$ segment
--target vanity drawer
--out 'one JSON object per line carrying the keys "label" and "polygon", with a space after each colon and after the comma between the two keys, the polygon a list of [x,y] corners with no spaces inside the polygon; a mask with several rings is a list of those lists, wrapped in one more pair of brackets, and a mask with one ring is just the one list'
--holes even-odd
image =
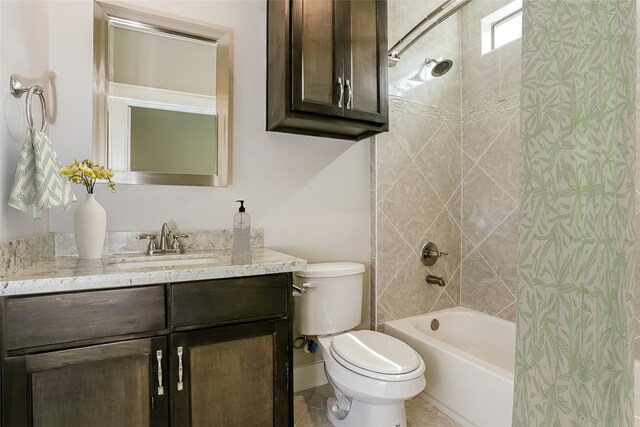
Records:
{"label": "vanity drawer", "polygon": [[285,273],[275,275],[245,277],[241,278],[209,280],[185,283],[178,283],[171,286],[172,292],[172,326],[177,327],[193,326],[225,322],[231,322],[244,319],[274,317],[286,317],[287,310],[289,286],[288,277]]}
{"label": "vanity drawer", "polygon": [[6,348],[10,350],[107,337],[164,329],[166,325],[166,316],[164,286],[151,286],[137,288],[57,294],[27,297],[7,298],[5,308]]}

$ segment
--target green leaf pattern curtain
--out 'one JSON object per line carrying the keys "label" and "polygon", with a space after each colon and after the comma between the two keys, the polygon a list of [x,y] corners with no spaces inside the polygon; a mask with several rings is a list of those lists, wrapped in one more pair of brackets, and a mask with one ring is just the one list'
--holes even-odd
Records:
{"label": "green leaf pattern curtain", "polygon": [[633,371],[634,199],[636,33],[636,0],[524,0],[521,110],[522,114],[522,145],[519,266],[515,387],[513,426],[633,426]]}

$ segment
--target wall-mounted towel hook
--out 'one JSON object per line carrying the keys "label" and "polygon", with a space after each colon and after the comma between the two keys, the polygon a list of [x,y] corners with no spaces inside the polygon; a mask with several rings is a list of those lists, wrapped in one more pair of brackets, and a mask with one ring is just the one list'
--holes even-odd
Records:
{"label": "wall-mounted towel hook", "polygon": [[40,130],[43,133],[48,123],[48,116],[46,102],[43,89],[40,85],[26,86],[15,73],[10,76],[10,91],[13,96],[17,98],[21,98],[23,93],[26,93],[25,106],[25,111],[28,128],[30,129],[34,128],[34,123],[31,109],[32,103],[32,97],[34,94],[39,96],[42,109],[42,124]]}

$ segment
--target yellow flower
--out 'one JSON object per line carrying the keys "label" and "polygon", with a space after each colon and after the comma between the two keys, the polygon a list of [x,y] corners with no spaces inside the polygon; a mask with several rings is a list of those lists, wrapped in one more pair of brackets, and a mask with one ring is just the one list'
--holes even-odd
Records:
{"label": "yellow flower", "polygon": [[88,193],[92,194],[97,180],[102,180],[107,181],[107,184],[111,191],[115,193],[115,189],[116,183],[111,180],[115,175],[112,169],[108,169],[104,166],[95,163],[88,159],[85,159],[81,161],[76,160],[68,166],[64,167],[59,170],[60,174],[66,177],[71,182],[84,185]]}

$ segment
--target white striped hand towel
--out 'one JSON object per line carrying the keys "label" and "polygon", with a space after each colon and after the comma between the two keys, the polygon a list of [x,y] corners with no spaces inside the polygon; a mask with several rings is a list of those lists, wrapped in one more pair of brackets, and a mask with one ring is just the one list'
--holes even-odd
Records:
{"label": "white striped hand towel", "polygon": [[40,209],[63,205],[66,210],[73,205],[77,199],[71,188],[69,181],[59,173],[61,166],[47,134],[36,130],[31,130],[26,137],[22,147],[19,160],[9,201],[9,205],[26,213],[28,207],[34,207]]}

